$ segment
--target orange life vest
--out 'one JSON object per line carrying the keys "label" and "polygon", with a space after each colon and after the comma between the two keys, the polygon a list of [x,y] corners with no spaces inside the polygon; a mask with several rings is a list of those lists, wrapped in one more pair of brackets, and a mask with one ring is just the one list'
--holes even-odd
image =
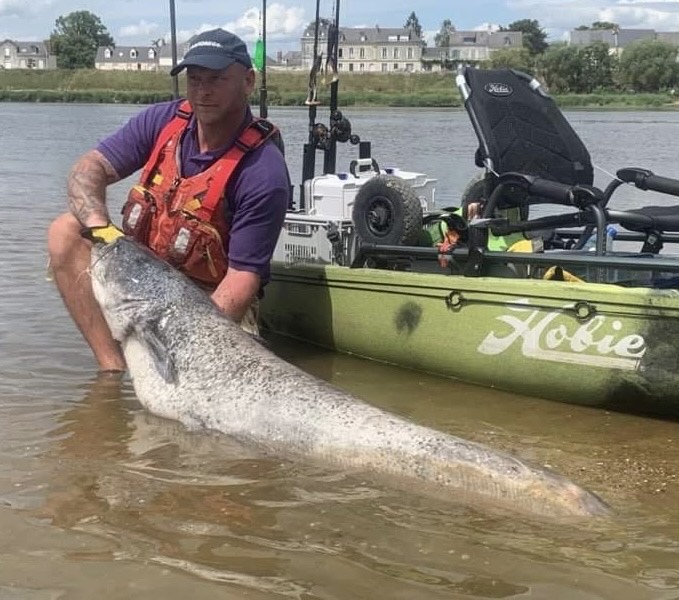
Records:
{"label": "orange life vest", "polygon": [[245,155],[262,144],[277,132],[274,125],[263,119],[253,119],[243,130],[232,146],[206,170],[192,177],[181,177],[179,168],[182,137],[188,126],[192,111],[187,100],[180,104],[175,116],[162,130],[143,170],[138,184],[131,189],[122,211],[123,216],[122,225],[124,232],[146,245],[159,256],[203,285],[214,287],[223,279],[228,268],[229,225],[225,219],[223,205],[228,181]]}

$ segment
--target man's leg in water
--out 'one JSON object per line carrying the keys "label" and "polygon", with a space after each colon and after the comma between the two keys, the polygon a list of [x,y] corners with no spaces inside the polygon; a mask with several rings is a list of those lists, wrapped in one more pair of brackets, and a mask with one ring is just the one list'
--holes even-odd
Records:
{"label": "man's leg in water", "polygon": [[93,293],[90,277],[88,271],[90,265],[91,243],[80,236],[80,223],[70,213],[65,213],[53,221],[48,230],[48,249],[54,280],[69,313],[92,350],[101,370],[106,371],[125,371],[126,365],[119,344],[114,340]]}

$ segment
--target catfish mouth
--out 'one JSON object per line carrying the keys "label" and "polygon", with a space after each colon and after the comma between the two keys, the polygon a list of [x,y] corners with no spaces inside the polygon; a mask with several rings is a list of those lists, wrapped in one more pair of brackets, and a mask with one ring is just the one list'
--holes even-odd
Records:
{"label": "catfish mouth", "polygon": [[93,243],[92,248],[92,254],[96,257],[96,261],[106,256],[109,252],[114,250],[119,244],[120,238],[108,243],[98,241]]}
{"label": "catfish mouth", "polygon": [[133,307],[134,301],[128,296],[126,268],[124,246],[120,246],[126,239],[121,237],[109,243],[97,242],[93,244],[91,251],[91,261],[88,271],[91,281],[92,291],[113,336],[117,341],[121,342],[127,337],[129,330],[130,316],[127,312]]}
{"label": "catfish mouth", "polygon": [[110,243],[94,242],[91,252],[91,260],[90,265],[87,271],[91,279],[102,285],[105,284],[109,265],[108,259],[118,250],[120,240],[124,238],[120,238]]}

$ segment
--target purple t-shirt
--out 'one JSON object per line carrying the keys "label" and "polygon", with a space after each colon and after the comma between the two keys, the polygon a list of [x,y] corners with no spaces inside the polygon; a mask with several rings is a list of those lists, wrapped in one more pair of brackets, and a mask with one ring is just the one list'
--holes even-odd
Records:
{"label": "purple t-shirt", "polygon": [[[239,270],[257,273],[265,284],[269,278],[269,265],[283,222],[289,202],[290,180],[284,157],[279,149],[273,142],[269,141],[245,156],[227,186],[225,211],[230,224],[229,264]],[[141,111],[116,132],[100,141],[97,148],[109,161],[121,178],[127,177],[143,167],[149,158],[157,138],[163,128],[175,116],[178,105],[184,100],[175,100],[152,105]],[[218,150],[203,153],[199,151],[196,120],[192,116],[181,149],[181,172],[184,177],[194,176],[207,168],[229,148],[233,141]],[[247,122],[252,118],[248,109]]]}

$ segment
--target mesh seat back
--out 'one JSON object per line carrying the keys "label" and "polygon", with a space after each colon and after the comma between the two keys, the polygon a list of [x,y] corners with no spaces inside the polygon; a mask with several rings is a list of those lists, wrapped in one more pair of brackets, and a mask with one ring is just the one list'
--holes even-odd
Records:
{"label": "mesh seat back", "polygon": [[513,171],[525,173],[571,185],[578,184],[593,185],[593,170],[589,153],[582,142],[551,97],[545,94],[531,77],[521,72],[508,69],[488,70],[465,68],[463,72],[464,78],[471,91],[465,105],[480,144],[477,154],[477,166],[487,166],[486,158],[491,160],[493,170],[499,174]]}

